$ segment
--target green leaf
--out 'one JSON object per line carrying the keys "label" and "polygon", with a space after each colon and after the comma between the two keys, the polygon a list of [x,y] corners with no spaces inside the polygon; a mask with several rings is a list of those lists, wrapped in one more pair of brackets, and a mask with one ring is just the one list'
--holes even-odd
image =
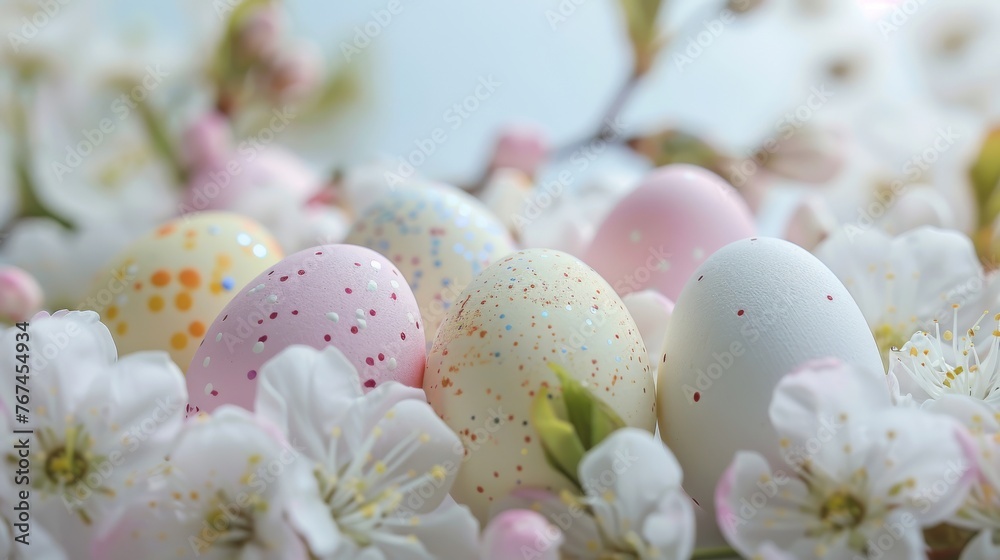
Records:
{"label": "green leaf", "polygon": [[585,453],[596,446],[615,430],[625,427],[625,423],[611,407],[591,393],[584,385],[574,378],[562,367],[550,361],[549,366],[559,380],[559,389],[544,387],[536,396],[532,404],[531,421],[542,445],[548,464],[576,485],[577,489],[582,491],[578,478],[578,466]]}
{"label": "green leaf", "polygon": [[557,408],[562,404],[558,397],[546,390],[537,393],[532,405],[531,414],[531,421],[537,433],[549,464],[580,488],[577,472],[577,466],[586,451],[575,430],[573,425],[563,419],[565,412],[561,415],[557,412]]}
{"label": "green leaf", "polygon": [[989,227],[1000,212],[1000,194],[998,194],[1000,183],[1000,128],[995,128],[987,136],[978,155],[969,172],[979,204],[980,214],[980,227]]}
{"label": "green leaf", "polygon": [[667,129],[649,135],[636,138],[629,141],[629,145],[635,152],[646,157],[657,167],[678,163],[686,163],[706,168],[724,177],[723,165],[725,157],[707,142],[699,137],[681,130]]}
{"label": "green leaf", "polygon": [[557,376],[563,390],[562,395],[569,420],[573,425],[585,449],[589,450],[596,446],[612,432],[627,425],[614,410],[603,401],[596,397],[577,380],[570,376],[564,368],[550,361],[549,366]]}
{"label": "green leaf", "polygon": [[662,5],[662,0],[619,0],[624,13],[628,33],[635,56],[635,75],[642,75],[648,70],[660,47],[660,41],[658,35],[657,18]]}

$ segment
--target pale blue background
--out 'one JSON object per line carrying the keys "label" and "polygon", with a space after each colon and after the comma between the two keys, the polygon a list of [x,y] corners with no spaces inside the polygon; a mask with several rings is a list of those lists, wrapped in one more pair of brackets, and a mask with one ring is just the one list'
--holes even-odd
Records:
{"label": "pale blue background", "polygon": [[[424,175],[460,181],[475,178],[488,156],[497,128],[519,119],[537,122],[548,132],[554,144],[561,144],[590,131],[628,73],[630,56],[617,3],[611,0],[562,1],[576,10],[554,30],[546,18],[546,10],[558,10],[559,0],[399,0],[404,8],[363,53],[367,103],[351,117],[352,132],[327,139],[312,151],[324,154],[322,165],[342,165],[406,155],[417,138],[427,137],[435,127],[447,127],[442,112],[472,92],[480,76],[492,75],[504,85],[457,131],[447,129],[449,139],[419,170]],[[808,65],[811,29],[789,29],[787,22],[755,14],[730,26],[692,63],[679,72],[669,51],[640,90],[625,116],[629,133],[650,130],[667,123],[680,123],[734,149],[747,149],[771,130],[783,111],[800,103],[816,76]],[[344,63],[339,44],[354,37],[354,27],[372,20],[371,10],[384,8],[388,2],[289,0],[293,29],[323,46],[330,67]],[[132,2],[114,0],[108,14],[131,27],[167,30],[178,37],[198,32],[197,17],[208,23],[216,16],[210,2]],[[691,34],[703,31],[703,21],[720,2],[674,0],[664,23],[685,22],[676,42],[683,48]]]}

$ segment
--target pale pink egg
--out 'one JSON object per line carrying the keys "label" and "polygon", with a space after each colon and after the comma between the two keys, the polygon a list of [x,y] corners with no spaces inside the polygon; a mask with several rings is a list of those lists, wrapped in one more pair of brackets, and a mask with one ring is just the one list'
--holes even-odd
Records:
{"label": "pale pink egg", "polygon": [[619,202],[600,226],[593,241],[585,253],[584,260],[608,281],[620,295],[651,288],[674,300],[695,269],[715,251],[731,242],[756,235],[756,227],[750,210],[736,190],[720,177],[705,169],[687,164],[673,164],[654,170],[632,192]]}
{"label": "pale pink egg", "polygon": [[425,362],[425,344],[419,309],[406,280],[390,261],[372,250],[352,245],[325,245],[297,252],[269,268],[243,288],[215,319],[190,365],[186,377],[190,400],[188,413],[209,412],[223,404],[234,404],[252,410],[259,370],[264,363],[290,345],[301,344],[320,349],[330,345],[339,348],[355,366],[366,392],[390,380],[414,387],[421,387]]}

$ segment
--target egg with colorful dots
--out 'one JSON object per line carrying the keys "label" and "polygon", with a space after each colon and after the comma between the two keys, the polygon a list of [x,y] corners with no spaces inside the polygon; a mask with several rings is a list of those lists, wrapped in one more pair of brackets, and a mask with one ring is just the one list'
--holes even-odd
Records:
{"label": "egg with colorful dots", "polygon": [[463,191],[447,185],[415,186],[395,190],[378,201],[355,223],[345,242],[371,248],[389,257],[404,275],[416,298],[425,324],[425,336],[429,345],[448,311],[471,280],[491,263],[515,250],[514,243],[501,221],[476,199]]}
{"label": "egg with colorful dots", "polygon": [[176,218],[134,242],[113,260],[94,281],[82,308],[97,311],[111,332],[120,355],[146,350],[165,350],[180,368],[186,367],[202,340],[208,325],[246,282],[282,258],[281,249],[268,231],[254,221],[238,214],[221,212],[205,212]]}
{"label": "egg with colorful dots", "polygon": [[467,286],[442,323],[429,352],[423,385],[433,409],[461,437],[466,454],[452,489],[453,498],[469,507],[482,522],[487,520],[491,505],[519,487],[540,487],[558,492],[571,484],[549,465],[528,414],[536,394],[560,386],[548,363],[558,364],[619,414],[628,425],[652,431],[655,427],[655,400],[652,373],[638,327],[613,289],[587,265],[566,253],[545,249],[531,249],[510,254],[488,267]]}
{"label": "egg with colorful dots", "polygon": [[195,355],[187,371],[189,402],[188,414],[211,411],[225,403],[252,409],[261,365],[289,346],[299,344],[321,349],[331,345],[340,349],[355,366],[366,392],[390,380],[418,388],[422,382],[426,352],[420,313],[414,297],[400,271],[383,256],[367,248],[342,244],[315,247],[295,253],[267,269],[245,286],[220,313],[208,328],[205,342]]}
{"label": "egg with colorful dots", "polygon": [[715,251],[733,241],[755,236],[756,228],[750,209],[736,190],[718,175],[700,167],[684,164],[673,164],[654,170],[630,193],[617,204],[599,227],[593,241],[583,255],[584,260],[608,280],[620,295],[653,288],[671,300],[675,299],[695,269]]}

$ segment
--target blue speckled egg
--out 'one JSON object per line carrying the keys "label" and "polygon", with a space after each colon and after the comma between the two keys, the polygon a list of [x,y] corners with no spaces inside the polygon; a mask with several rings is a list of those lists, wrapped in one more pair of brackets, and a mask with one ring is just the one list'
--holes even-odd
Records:
{"label": "blue speckled egg", "polygon": [[415,295],[425,326],[427,344],[432,342],[439,326],[460,294],[473,278],[493,262],[515,250],[514,242],[500,220],[475,198],[461,190],[447,185],[400,188],[375,203],[354,225],[345,242],[370,248],[384,255],[401,271]]}

